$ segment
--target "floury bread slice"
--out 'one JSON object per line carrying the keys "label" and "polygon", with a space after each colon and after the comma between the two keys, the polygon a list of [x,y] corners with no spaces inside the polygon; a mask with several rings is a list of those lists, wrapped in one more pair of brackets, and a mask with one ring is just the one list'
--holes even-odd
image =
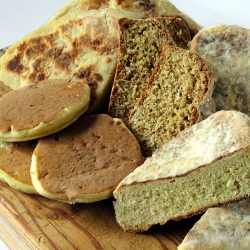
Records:
{"label": "floury bread slice", "polygon": [[20,191],[27,193],[35,194],[37,193],[32,184],[31,179],[30,172],[31,158],[37,143],[36,139],[31,141],[21,142],[6,142],[0,141],[0,179],[7,184],[13,188]]}
{"label": "floury bread slice", "polygon": [[237,110],[250,116],[250,103],[249,99],[250,93],[250,62],[249,58],[250,52],[250,30],[239,26],[217,25],[216,26],[204,28],[194,37],[191,43],[191,50],[199,55],[206,61],[209,66],[214,68],[217,72],[218,80],[213,94],[213,98],[216,103],[217,110]]}
{"label": "floury bread slice", "polygon": [[54,133],[66,127],[79,118],[88,108],[90,100],[90,89],[88,85],[80,81],[71,81],[56,79],[32,84],[9,92],[3,95],[0,99],[0,140],[3,141],[15,142],[24,141],[35,139]]}
{"label": "floury bread slice", "polygon": [[171,36],[164,32],[163,25],[155,19],[135,20],[131,20],[124,18],[119,20],[120,32],[120,42],[117,67],[113,86],[110,98],[109,108],[108,112],[113,117],[120,118],[127,124],[131,112],[145,90],[149,79],[160,56],[163,47],[167,44],[175,44]]}
{"label": "floury bread slice", "polygon": [[112,86],[116,65],[119,41],[118,20],[123,17],[132,18],[138,18],[141,16],[133,12],[108,8],[97,10],[81,11],[76,8],[72,12],[59,18],[50,21],[40,28],[27,35],[12,45],[0,59],[0,80],[6,85],[14,89],[47,79],[64,79],[79,80],[83,81],[91,87],[91,99],[88,111],[90,113],[98,111],[107,98]]}
{"label": "floury bread slice", "polygon": [[53,135],[40,139],[32,157],[31,172],[32,182],[38,193],[49,198],[70,203],[83,202],[88,203],[106,199],[112,196],[115,188],[122,179],[144,162],[139,145],[135,138],[125,125],[120,119],[113,118],[105,114],[98,114],[94,115],[85,115],[80,117],[75,123],[63,130]]}
{"label": "floury bread slice", "polygon": [[211,97],[216,79],[216,75],[213,72],[200,57],[188,50],[171,46],[166,46],[163,50],[147,86],[146,90],[132,112],[129,121],[128,126],[134,134],[141,145],[142,151],[145,156],[149,156],[159,147],[177,135],[181,131],[190,126],[200,121],[215,112],[215,106]]}
{"label": "floury bread slice", "polygon": [[136,232],[144,231],[156,224],[164,224],[170,220],[179,220],[202,212],[211,207],[243,199],[250,195],[250,119],[247,115],[237,111],[219,111],[209,117],[203,121],[188,128],[183,131],[175,138],[170,141],[159,149],[138,168],[122,180],[114,192],[115,199],[114,204],[117,222],[121,225],[124,230]]}
{"label": "floury bread slice", "polygon": [[188,233],[181,244],[179,245],[178,250],[220,250],[224,249],[231,250],[248,250],[250,245],[250,200],[245,200],[224,206],[213,208],[209,208],[206,212],[196,224],[193,227]]}

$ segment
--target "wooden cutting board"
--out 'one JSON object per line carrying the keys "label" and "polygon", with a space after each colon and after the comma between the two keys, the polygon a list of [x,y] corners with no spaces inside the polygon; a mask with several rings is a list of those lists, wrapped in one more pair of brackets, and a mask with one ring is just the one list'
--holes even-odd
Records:
{"label": "wooden cutting board", "polygon": [[30,195],[17,191],[0,181],[0,237],[10,249],[16,250],[19,249],[60,249],[67,250],[80,249],[93,250],[91,249],[118,250],[169,250],[176,249],[183,239],[198,217],[195,217],[177,222],[169,222],[162,226],[154,226],[147,232],[139,234],[129,233],[124,232],[121,227],[117,224],[111,199],[90,204],[78,204],[72,205],[55,201],[36,195]]}

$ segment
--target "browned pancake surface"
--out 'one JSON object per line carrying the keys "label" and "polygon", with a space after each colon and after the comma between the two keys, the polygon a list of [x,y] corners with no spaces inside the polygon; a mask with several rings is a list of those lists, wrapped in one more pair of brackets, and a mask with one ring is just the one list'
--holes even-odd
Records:
{"label": "browned pancake surface", "polygon": [[56,199],[74,202],[78,197],[81,201],[88,202],[94,201],[85,195],[95,195],[94,200],[100,200],[112,196],[112,192],[117,185],[127,174],[131,172],[144,161],[138,143],[130,132],[121,120],[114,119],[104,113],[97,115],[93,115],[83,116],[76,122],[69,127],[53,135],[40,139],[39,143],[34,152],[32,163],[32,181],[39,193],[48,197]]}

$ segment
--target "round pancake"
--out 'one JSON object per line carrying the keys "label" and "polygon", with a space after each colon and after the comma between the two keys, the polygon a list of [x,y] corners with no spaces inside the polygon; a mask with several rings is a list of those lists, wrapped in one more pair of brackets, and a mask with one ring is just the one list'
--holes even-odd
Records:
{"label": "round pancake", "polygon": [[53,135],[40,139],[32,155],[31,172],[32,183],[39,194],[49,198],[71,203],[83,202],[87,203],[102,200],[112,196],[115,188],[122,179],[144,162],[139,145],[135,138],[120,119],[112,118],[105,114],[97,114],[95,115],[88,115],[82,116],[73,124],[67,128]]}
{"label": "round pancake", "polygon": [[89,86],[79,81],[70,81],[57,79],[44,81],[38,84],[35,83],[7,93],[0,98],[0,140],[14,142],[25,141],[42,137],[56,132],[64,128],[72,123],[87,110],[90,99],[90,90]]}
{"label": "round pancake", "polygon": [[0,179],[6,183],[10,186],[20,191],[33,194],[37,193],[34,188],[31,181],[30,173],[31,157],[38,141],[34,141],[22,142],[14,142],[16,143],[8,142],[0,142]]}

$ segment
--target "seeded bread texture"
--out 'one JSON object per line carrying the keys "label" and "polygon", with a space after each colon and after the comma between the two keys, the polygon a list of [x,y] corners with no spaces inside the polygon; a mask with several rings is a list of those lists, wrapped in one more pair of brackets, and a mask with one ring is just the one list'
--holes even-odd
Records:
{"label": "seeded bread texture", "polygon": [[120,41],[117,67],[114,82],[111,93],[108,113],[113,117],[122,119],[126,124],[129,118],[131,110],[133,109],[135,104],[139,99],[146,88],[148,81],[157,62],[160,56],[161,51],[164,45],[174,43],[171,37],[163,32],[163,27],[160,22],[154,19],[136,20],[122,19],[119,20],[120,32]]}
{"label": "seeded bread texture", "polygon": [[196,123],[215,112],[215,107],[211,97],[217,77],[201,58],[194,53],[177,47],[170,46],[166,46],[163,50],[160,58],[157,64],[148,84],[147,89],[135,107],[131,114],[128,126],[134,134],[141,145],[142,151],[145,156],[150,156],[155,150],[174,137],[178,135],[179,132]]}
{"label": "seeded bread texture", "polygon": [[52,199],[70,203],[84,202],[86,203],[93,202],[109,198],[113,195],[113,191],[120,181],[127,175],[144,162],[139,145],[135,138],[125,125],[120,119],[114,119],[105,114],[98,114],[94,115],[85,115],[80,117],[75,123],[63,130],[53,135],[40,139],[32,157],[31,170],[32,183],[39,194]]}
{"label": "seeded bread texture", "polygon": [[179,220],[193,215],[202,212],[211,207],[243,199],[249,196],[250,174],[250,118],[245,114],[235,111],[219,111],[209,117],[205,120],[186,129],[173,139],[159,149],[138,168],[122,180],[114,192],[114,196],[116,200],[114,204],[117,222],[121,225],[124,230],[136,232],[144,231],[156,224],[164,224],[170,220]]}
{"label": "seeded bread texture", "polygon": [[206,212],[187,234],[182,243],[178,246],[178,250],[195,250],[199,249],[214,250],[229,249],[236,250],[248,250],[250,245],[250,203],[249,199],[244,201],[240,201],[235,203],[219,207],[213,208],[208,209]]}
{"label": "seeded bread texture", "polygon": [[198,54],[206,61],[208,65],[216,70],[218,76],[218,80],[213,94],[213,98],[216,103],[217,110],[237,110],[250,116],[250,103],[249,99],[250,93],[250,62],[249,58],[250,44],[250,30],[239,26],[217,25],[216,26],[204,28],[194,37],[191,43],[191,51],[192,51]]}

